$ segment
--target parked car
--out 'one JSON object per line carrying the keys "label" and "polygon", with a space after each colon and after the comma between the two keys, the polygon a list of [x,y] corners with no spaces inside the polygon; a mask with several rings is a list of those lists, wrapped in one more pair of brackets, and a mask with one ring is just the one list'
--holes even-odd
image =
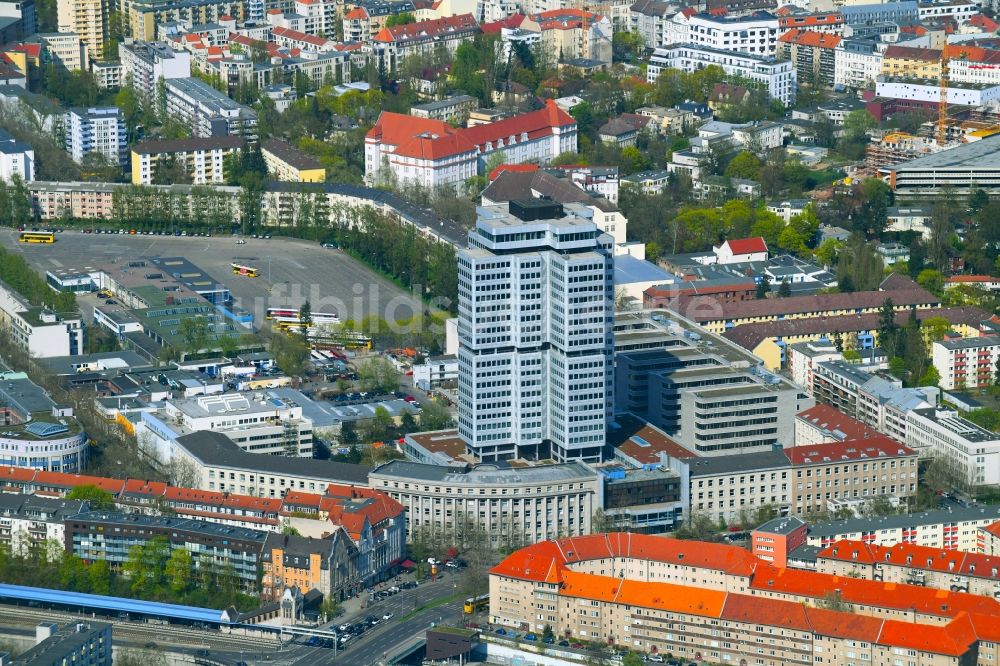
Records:
{"label": "parked car", "polygon": [[537,635],[533,633],[529,633],[524,635],[524,639],[528,641],[536,641],[537,639]]}
{"label": "parked car", "polygon": [[557,644],[561,647],[569,647],[570,645],[569,641],[565,640],[560,640]]}
{"label": "parked car", "polygon": [[507,631],[503,628],[502,627],[495,630],[495,634],[503,636],[507,635]]}
{"label": "parked car", "polygon": [[645,656],[645,660],[652,663],[665,663],[665,660],[663,656],[658,654],[649,654]]}
{"label": "parked car", "polygon": [[391,620],[394,616],[393,612],[388,612],[383,615],[382,620],[387,621]]}

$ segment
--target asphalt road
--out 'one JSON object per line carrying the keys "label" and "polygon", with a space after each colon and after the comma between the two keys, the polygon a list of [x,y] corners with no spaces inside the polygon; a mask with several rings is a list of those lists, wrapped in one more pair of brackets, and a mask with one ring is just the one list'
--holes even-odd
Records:
{"label": "asphalt road", "polygon": [[[86,234],[71,229],[57,235],[57,242],[51,245],[18,243],[18,231],[5,229],[0,232],[0,244],[23,254],[30,263],[43,273],[48,270],[93,268],[113,262],[119,263],[143,257],[183,256],[214,278],[229,287],[238,306],[254,314],[256,322],[263,322],[266,308],[281,306],[299,307],[308,298],[313,312],[335,312],[343,319],[356,319],[375,314],[389,321],[411,317],[421,306],[417,299],[358,261],[338,250],[324,248],[315,242],[287,238],[249,239],[238,246],[232,236],[198,237]],[[260,270],[260,278],[249,278],[233,275],[230,266],[232,262],[250,265]]]}

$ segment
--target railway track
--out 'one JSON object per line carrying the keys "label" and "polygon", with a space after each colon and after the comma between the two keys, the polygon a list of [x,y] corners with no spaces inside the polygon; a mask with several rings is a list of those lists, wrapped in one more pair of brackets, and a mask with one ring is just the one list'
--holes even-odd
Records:
{"label": "railway track", "polygon": [[19,627],[32,627],[43,621],[54,622],[61,624],[77,621],[92,619],[111,623],[114,628],[114,636],[129,640],[136,643],[154,643],[158,646],[173,646],[232,651],[274,650],[280,643],[276,640],[254,636],[232,635],[214,631],[180,627],[175,625],[146,624],[121,620],[116,618],[96,617],[59,611],[4,605],[0,605],[0,625]]}

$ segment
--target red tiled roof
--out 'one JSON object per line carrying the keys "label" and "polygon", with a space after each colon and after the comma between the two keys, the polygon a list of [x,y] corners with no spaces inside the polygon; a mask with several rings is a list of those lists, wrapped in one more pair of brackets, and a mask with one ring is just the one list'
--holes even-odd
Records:
{"label": "red tiled roof", "polygon": [[959,283],[968,283],[995,282],[1000,281],[1000,278],[996,278],[988,275],[957,275],[946,278],[946,283],[954,284]]}
{"label": "red tiled roof", "polygon": [[318,46],[324,46],[330,44],[329,40],[302,32],[280,27],[275,27],[272,31],[272,35],[279,37],[283,37],[291,41],[301,42]]}
{"label": "red tiled roof", "polygon": [[659,454],[663,453],[670,457],[680,459],[689,459],[698,458],[697,454],[687,449],[657,428],[634,417],[626,415],[616,416],[614,427],[608,429],[607,442],[623,454],[643,464],[658,464],[662,461]]}
{"label": "red tiled roof", "polygon": [[37,471],[33,469],[7,466],[2,466],[0,469],[0,483],[4,480],[12,480],[24,483],[32,481]]}
{"label": "red tiled roof", "polygon": [[488,34],[500,33],[503,28],[513,29],[520,27],[526,18],[525,14],[516,13],[499,21],[483,23],[479,26],[483,33]]}
{"label": "red tiled roof", "polygon": [[452,16],[383,28],[373,39],[373,41],[388,42],[396,42],[445,35],[452,32],[478,30],[478,25],[471,13]]}
{"label": "red tiled roof", "polygon": [[765,240],[761,237],[752,237],[754,238],[736,239],[730,239],[725,241],[724,245],[728,245],[733,254],[737,255],[757,253],[763,253],[768,251]]}
{"label": "red tiled roof", "polygon": [[192,501],[221,506],[225,499],[225,495],[220,492],[170,486],[166,489],[165,497],[167,501]]}
{"label": "red tiled roof", "polygon": [[926,615],[950,618],[963,611],[1000,616],[1000,604],[992,598],[958,592],[926,588],[919,586],[838,576],[805,570],[783,569],[759,564],[750,585],[751,589],[766,593],[773,593],[812,598],[822,598],[831,591],[838,590],[844,602],[859,605],[914,612]]}
{"label": "red tiled roof", "polygon": [[276,514],[279,512],[283,501],[279,498],[268,498],[252,496],[230,494],[225,497],[222,506],[259,511]]}
{"label": "red tiled roof", "polygon": [[916,452],[893,439],[880,435],[866,439],[850,439],[840,442],[798,446],[784,449],[784,452],[793,465],[806,465],[824,462],[849,461],[868,459],[885,459],[903,456],[915,456]]}
{"label": "red tiled roof", "polygon": [[546,541],[522,549],[509,556],[490,571],[494,574],[528,580],[543,580],[553,567],[559,570],[577,562],[615,557],[629,557],[661,562],[682,563],[686,566],[723,571],[732,575],[751,576],[757,563],[757,559],[746,550],[733,546],[703,542],[685,541],[660,536],[626,533],[608,533]]}
{"label": "red tiled roof", "polygon": [[976,640],[975,631],[967,614],[963,614],[945,626],[921,624],[917,631],[912,623],[894,621],[886,622],[878,639],[877,643],[918,651],[957,657],[965,655]]}
{"label": "red tiled roof", "polygon": [[787,43],[818,48],[828,48],[832,49],[837,47],[842,39],[840,36],[831,34],[794,28],[779,37],[779,41]]}
{"label": "red tiled roof", "polygon": [[982,529],[986,531],[995,537],[1000,538],[1000,520],[982,528]]}
{"label": "red tiled roof", "polygon": [[492,182],[504,172],[516,172],[531,173],[539,170],[540,166],[536,164],[501,164],[490,172],[488,176],[488,181]]}
{"label": "red tiled roof", "polygon": [[382,112],[374,127],[367,133],[366,140],[396,146],[395,154],[435,159],[473,150],[486,144],[508,139],[512,136],[519,142],[522,134],[527,134],[529,140],[551,133],[553,127],[575,126],[576,120],[556,106],[553,100],[548,100],[544,109],[469,128],[456,129],[444,122],[390,112]]}
{"label": "red tiled roof", "polygon": [[34,477],[34,484],[47,487],[71,489],[79,486],[92,485],[118,496],[124,487],[124,480],[101,477],[38,470]]}
{"label": "red tiled roof", "polygon": [[843,434],[843,439],[856,439],[880,436],[878,432],[860,421],[849,416],[829,405],[822,403],[818,404],[797,414],[797,418],[807,422],[811,425],[831,432],[835,431]]}
{"label": "red tiled roof", "polygon": [[818,552],[817,558],[866,564],[880,563],[925,570],[984,578],[1000,581],[1000,556],[992,556],[984,554],[952,550],[946,550],[912,544],[900,543],[890,546],[881,546],[858,541],[840,540]]}
{"label": "red tiled roof", "polygon": [[790,29],[798,27],[831,26],[838,25],[844,23],[844,18],[843,14],[837,13],[828,13],[826,14],[794,15],[779,18],[779,28],[786,29]]}
{"label": "red tiled roof", "polygon": [[347,20],[359,20],[368,18],[368,14],[366,10],[362,7],[356,7],[343,16]]}
{"label": "red tiled roof", "polygon": [[13,51],[26,53],[29,56],[33,58],[39,58],[41,54],[41,44],[37,43],[29,43],[27,44],[19,44],[10,49]]}
{"label": "red tiled roof", "polygon": [[916,47],[910,47],[894,45],[889,45],[883,55],[883,59],[893,59],[914,60],[932,62],[939,62],[941,53],[940,49],[935,49]]}
{"label": "red tiled roof", "polygon": [[125,481],[123,493],[130,495],[139,495],[155,497],[160,497],[164,496],[168,485],[162,482],[131,479]]}
{"label": "red tiled roof", "polygon": [[980,27],[989,32],[994,32],[1000,27],[1000,23],[998,23],[992,19],[980,13],[974,15],[969,19],[969,23],[977,27]]}

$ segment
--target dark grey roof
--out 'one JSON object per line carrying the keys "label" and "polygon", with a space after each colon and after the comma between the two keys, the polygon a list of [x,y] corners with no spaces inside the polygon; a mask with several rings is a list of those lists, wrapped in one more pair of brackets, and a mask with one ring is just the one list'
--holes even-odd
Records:
{"label": "dark grey roof", "polygon": [[264,543],[270,533],[250,528],[238,527],[196,519],[165,516],[154,516],[143,514],[112,511],[88,511],[67,518],[67,521],[77,521],[81,523],[120,525],[139,525],[147,527],[197,533],[219,537]]}
{"label": "dark grey roof", "polygon": [[320,554],[321,569],[328,569],[333,540],[329,538],[316,538],[282,534],[272,532],[268,534],[263,547],[261,558],[261,562],[271,562],[273,549],[281,549],[283,553],[283,565],[297,568],[308,567],[311,554]]}
{"label": "dark grey roof", "polygon": [[809,531],[809,536],[820,537],[834,536],[851,533],[928,525],[946,522],[962,522],[984,520],[995,521],[1000,520],[1000,506],[968,505],[950,504],[948,508],[911,514],[892,515],[878,518],[849,518],[844,520],[813,524]]}
{"label": "dark grey roof", "polygon": [[132,152],[139,154],[154,154],[186,152],[221,149],[237,149],[243,147],[245,141],[239,136],[217,136],[215,137],[200,137],[184,139],[160,140],[151,140],[142,142],[132,147]]}
{"label": "dark grey roof", "polygon": [[177,438],[177,443],[206,465],[249,469],[254,471],[310,478],[318,478],[332,483],[367,484],[368,475],[371,470],[367,466],[311,459],[279,456],[267,456],[244,452],[238,445],[223,434],[212,431],[197,431]]}
{"label": "dark grey roof", "polygon": [[[64,663],[64,659],[69,663],[69,658],[82,649],[90,642],[106,632],[110,635],[111,624],[93,621],[89,621],[85,623],[70,623],[44,640],[27,650],[11,663],[21,666],[47,666]],[[105,654],[110,657],[112,650],[110,642],[104,646]],[[102,663],[94,655],[90,655],[91,663]]]}
{"label": "dark grey roof", "polygon": [[319,169],[324,167],[317,160],[301,151],[287,142],[281,139],[272,138],[263,142],[262,149],[272,154],[287,164],[299,170],[306,169]]}
{"label": "dark grey roof", "polygon": [[763,532],[781,535],[786,535],[791,533],[802,526],[807,524],[799,518],[794,516],[786,516],[774,519],[756,528],[754,532]]}
{"label": "dark grey roof", "polygon": [[790,467],[791,463],[781,449],[772,451],[701,458],[689,460],[690,477],[706,476]]}
{"label": "dark grey roof", "polygon": [[605,199],[594,196],[580,188],[567,179],[554,176],[542,170],[529,172],[517,171],[504,171],[482,193],[483,198],[499,203],[513,200],[534,198],[536,192],[558,203],[579,203],[596,206],[608,212],[617,209]]}

